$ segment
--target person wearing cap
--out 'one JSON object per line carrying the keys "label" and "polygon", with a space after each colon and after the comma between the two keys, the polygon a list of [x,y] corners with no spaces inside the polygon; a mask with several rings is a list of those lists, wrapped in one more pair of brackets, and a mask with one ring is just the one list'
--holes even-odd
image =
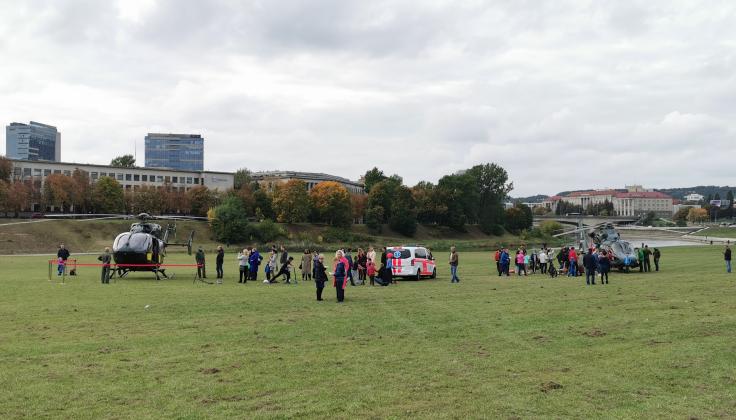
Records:
{"label": "person wearing cap", "polygon": [[198,278],[206,278],[205,263],[205,254],[201,245],[195,255],[195,259],[197,266],[197,274]]}
{"label": "person wearing cap", "polygon": [[111,258],[110,249],[111,248],[107,247],[104,249],[104,253],[98,256],[98,260],[102,262],[101,277],[101,284],[109,284]]}

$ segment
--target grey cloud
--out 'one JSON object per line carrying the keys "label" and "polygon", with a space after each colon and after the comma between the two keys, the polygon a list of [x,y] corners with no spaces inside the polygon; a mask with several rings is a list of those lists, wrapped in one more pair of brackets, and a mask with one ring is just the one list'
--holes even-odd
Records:
{"label": "grey cloud", "polygon": [[[160,1],[137,21],[123,20],[113,2],[67,1],[25,1],[21,6],[0,3],[0,13],[9,17],[0,29],[0,113],[6,121],[41,120],[61,127],[65,157],[105,163],[115,155],[125,153],[149,131],[194,131],[206,135],[206,167],[220,170],[280,168],[330,172],[355,178],[374,165],[403,176],[407,182],[435,181],[442,175],[490,160],[507,168],[520,195],[589,187],[615,187],[634,182],[657,186],[728,182],[730,158],[734,151],[736,80],[732,50],[736,41],[735,4],[727,1],[622,2],[516,0],[459,2],[437,1]],[[103,151],[90,148],[104,136],[111,146]]]}

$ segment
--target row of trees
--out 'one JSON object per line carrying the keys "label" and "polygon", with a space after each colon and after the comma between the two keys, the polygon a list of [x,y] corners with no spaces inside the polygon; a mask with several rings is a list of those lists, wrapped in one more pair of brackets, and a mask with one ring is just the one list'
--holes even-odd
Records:
{"label": "row of trees", "polygon": [[324,223],[338,227],[347,227],[356,221],[363,220],[372,231],[378,233],[386,223],[392,230],[407,236],[413,236],[419,223],[446,226],[463,232],[468,224],[478,225],[487,234],[501,234],[505,229],[515,232],[530,228],[532,223],[532,211],[521,203],[506,211],[504,203],[513,186],[508,180],[507,171],[495,164],[485,164],[442,177],[437,184],[421,182],[412,187],[405,186],[402,178],[397,175],[388,176],[378,168],[371,169],[364,176],[366,195],[352,195],[341,184],[334,182],[321,182],[309,191],[305,183],[297,180],[292,180],[277,186],[271,191],[266,191],[253,181],[248,171],[244,169],[235,174],[235,189],[230,194],[235,200],[227,200],[210,214],[214,224],[221,233],[221,238],[236,241],[237,232],[247,230],[238,222],[234,221],[234,215],[242,218],[269,219],[285,223],[300,223],[305,222]]}
{"label": "row of trees", "polygon": [[[6,159],[0,162],[0,194],[1,212],[30,210],[31,204],[84,213],[135,213],[208,215],[223,237],[236,242],[233,232],[243,231],[248,220],[270,220],[283,223],[314,222],[344,228],[363,220],[373,232],[379,232],[386,223],[393,230],[408,237],[415,234],[418,223],[445,226],[463,232],[469,224],[478,225],[484,233],[499,235],[506,229],[515,232],[530,228],[532,223],[532,211],[520,204],[505,210],[504,203],[513,186],[503,168],[495,164],[478,165],[464,171],[442,177],[437,183],[421,182],[409,188],[398,175],[387,176],[378,168],[371,169],[364,176],[366,195],[350,194],[341,183],[329,181],[320,183],[309,190],[303,181],[291,180],[268,191],[253,180],[247,169],[236,171],[233,190],[225,192],[211,191],[203,186],[196,186],[186,191],[170,186],[145,186],[135,189],[125,189],[114,179],[104,176],[91,185],[87,172],[76,170],[69,176],[54,174],[47,176],[42,186],[39,180],[31,182],[10,182],[12,167]],[[133,159],[121,159],[120,165],[134,165]]]}
{"label": "row of trees", "polygon": [[0,156],[0,212],[17,214],[26,211],[31,211],[34,203],[44,209],[53,207],[63,212],[94,213],[127,213],[148,212],[154,214],[189,214],[205,216],[208,210],[219,203],[224,195],[211,191],[203,186],[196,186],[187,191],[168,185],[156,187],[150,186],[143,186],[135,190],[126,190],[114,178],[103,177],[91,185],[88,173],[80,170],[73,171],[70,176],[59,174],[47,175],[43,183],[38,179],[31,181],[11,181],[12,163]]}

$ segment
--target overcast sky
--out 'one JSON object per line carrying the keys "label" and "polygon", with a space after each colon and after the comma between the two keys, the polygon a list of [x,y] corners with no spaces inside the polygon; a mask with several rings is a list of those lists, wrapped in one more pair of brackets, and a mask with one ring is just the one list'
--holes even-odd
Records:
{"label": "overcast sky", "polygon": [[133,152],[137,143],[139,163],[143,164],[143,137],[149,132],[201,133],[205,138],[205,169],[226,171],[282,169],[330,173],[356,179],[373,165],[402,176],[410,186],[421,180],[436,182],[442,175],[488,161],[506,167],[515,185],[514,196],[584,188],[621,187],[632,182],[657,187],[733,183],[736,137],[736,1],[573,1],[553,0],[456,1],[272,0],[250,1],[121,0],[117,1],[0,1],[0,117],[1,123],[38,121],[57,126],[62,134],[62,160],[87,163],[108,163],[115,156]]}

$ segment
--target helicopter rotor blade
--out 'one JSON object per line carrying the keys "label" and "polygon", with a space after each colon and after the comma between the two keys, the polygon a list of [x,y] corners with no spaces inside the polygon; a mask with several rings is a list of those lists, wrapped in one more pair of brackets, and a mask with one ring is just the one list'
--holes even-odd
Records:
{"label": "helicopter rotor blade", "polygon": [[554,238],[559,237],[579,232],[584,231],[590,231],[594,230],[599,227],[607,224],[609,222],[603,222],[605,223],[600,223],[595,225],[583,227],[559,233],[560,234],[553,235]]}
{"label": "helicopter rotor blade", "polygon": [[37,219],[33,220],[0,224],[0,227],[7,226],[39,223],[56,221],[67,220],[72,220],[84,222],[87,221],[103,220],[118,219],[124,219],[125,217],[118,215],[109,215],[102,217],[98,217],[88,218],[92,215],[85,214],[73,215],[76,216],[83,216],[88,217],[83,219],[77,219],[69,217],[61,217],[62,215],[53,215],[53,217],[45,217],[41,219]]}

